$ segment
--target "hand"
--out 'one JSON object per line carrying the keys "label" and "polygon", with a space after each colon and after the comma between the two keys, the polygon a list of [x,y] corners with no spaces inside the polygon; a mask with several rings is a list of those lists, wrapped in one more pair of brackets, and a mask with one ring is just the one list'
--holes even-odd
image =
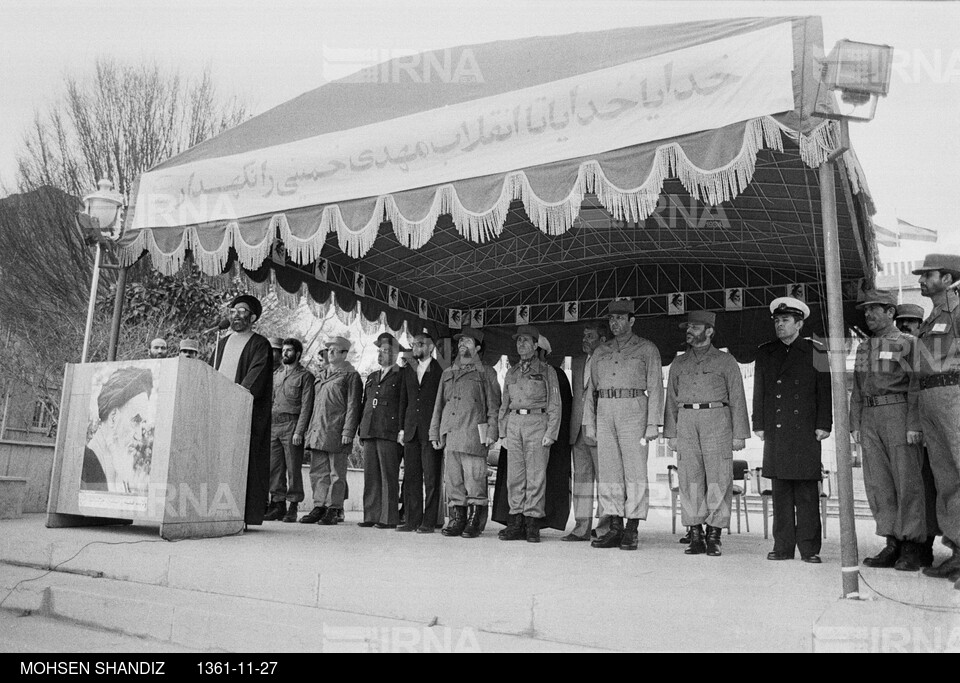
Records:
{"label": "hand", "polygon": [[342,436],[341,441],[341,445],[346,446],[351,445],[353,440],[351,437],[346,436]]}
{"label": "hand", "polygon": [[654,426],[648,426],[645,433],[645,438],[648,442],[654,440],[658,438],[660,433],[658,426],[652,425]]}
{"label": "hand", "polygon": [[404,441],[404,430],[399,430],[397,438],[397,442],[401,445],[403,445]]}
{"label": "hand", "polygon": [[548,447],[552,446],[555,442],[555,440],[545,436],[542,440],[542,446],[544,447]]}
{"label": "hand", "polygon": [[760,442],[764,441],[764,431],[762,430],[757,430],[753,433],[762,441]]}
{"label": "hand", "polygon": [[431,444],[435,450],[441,450],[443,447],[440,441],[431,441]]}
{"label": "hand", "polygon": [[292,445],[297,446],[303,446],[303,436],[299,434],[294,434],[292,438]]}
{"label": "hand", "polygon": [[908,444],[915,445],[923,445],[923,440],[922,431],[907,431],[907,438]]}
{"label": "hand", "polygon": [[677,450],[677,439],[675,438],[667,438],[667,444],[670,451],[676,452]]}
{"label": "hand", "polygon": [[851,436],[854,442],[855,443],[859,444],[861,443],[860,438],[860,430],[852,430],[851,432]]}
{"label": "hand", "polygon": [[818,429],[815,432],[817,441],[822,441],[826,439],[830,436],[830,431]]}
{"label": "hand", "polygon": [[745,439],[733,439],[732,446],[732,450],[736,451],[740,451],[745,449]]}

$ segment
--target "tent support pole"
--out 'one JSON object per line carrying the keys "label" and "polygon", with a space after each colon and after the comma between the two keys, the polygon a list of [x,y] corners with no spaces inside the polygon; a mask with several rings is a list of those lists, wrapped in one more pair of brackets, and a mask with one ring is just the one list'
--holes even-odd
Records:
{"label": "tent support pole", "polygon": [[820,193],[825,259],[828,320],[828,352],[834,415],[834,433],[836,448],[838,493],[840,512],[841,559],[843,598],[850,599],[859,599],[859,563],[854,510],[852,460],[851,455],[845,359],[846,355],[841,292],[841,281],[835,179],[835,161],[827,160],[819,168]]}
{"label": "tent support pole", "polygon": [[116,290],[109,342],[108,355],[107,360],[111,362],[116,361],[119,335],[122,315],[126,280],[128,267],[119,268],[119,272],[116,284]]}

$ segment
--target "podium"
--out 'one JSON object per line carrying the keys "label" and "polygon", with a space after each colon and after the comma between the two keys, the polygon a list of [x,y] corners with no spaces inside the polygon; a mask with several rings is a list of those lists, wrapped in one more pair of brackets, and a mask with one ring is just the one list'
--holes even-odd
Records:
{"label": "podium", "polygon": [[177,358],[66,365],[46,527],[115,525],[136,522],[159,523],[161,537],[168,540],[231,535],[243,530],[251,413],[253,398],[247,391],[198,359]]}

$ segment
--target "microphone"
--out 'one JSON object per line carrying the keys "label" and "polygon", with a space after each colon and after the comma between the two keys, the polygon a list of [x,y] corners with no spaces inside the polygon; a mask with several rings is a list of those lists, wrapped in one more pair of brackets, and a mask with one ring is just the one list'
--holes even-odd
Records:
{"label": "microphone", "polygon": [[226,318],[222,318],[216,326],[207,329],[200,333],[201,336],[214,332],[228,329],[230,326],[230,321]]}

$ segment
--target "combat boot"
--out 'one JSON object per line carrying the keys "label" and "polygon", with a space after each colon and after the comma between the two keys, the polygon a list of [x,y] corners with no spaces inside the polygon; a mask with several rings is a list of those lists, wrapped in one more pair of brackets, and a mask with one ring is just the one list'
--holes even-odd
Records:
{"label": "combat boot", "polygon": [[540,519],[528,516],[524,517],[526,541],[529,543],[540,543]]}
{"label": "combat boot", "polygon": [[890,568],[894,567],[900,555],[901,550],[899,541],[893,536],[886,536],[887,545],[875,556],[864,559],[863,564],[868,567],[875,568]]}
{"label": "combat boot", "polygon": [[510,515],[509,524],[498,533],[498,539],[504,541],[512,541],[523,540],[525,537],[525,530],[524,519],[522,515]]}
{"label": "combat boot", "polygon": [[628,519],[623,533],[619,547],[621,550],[634,551],[638,549],[638,531],[639,519]]}
{"label": "combat boot", "polygon": [[486,510],[486,506],[470,505],[467,512],[468,521],[461,535],[464,538],[477,538],[481,533],[481,526],[484,521]]}
{"label": "combat boot", "polygon": [[287,508],[286,514],[282,517],[282,522],[288,523],[292,523],[297,522],[298,502],[291,502]]}
{"label": "combat boot", "polygon": [[610,529],[601,537],[591,542],[591,547],[598,548],[617,548],[621,544],[624,532],[623,518],[616,516],[610,516]]}
{"label": "combat boot", "polygon": [[285,501],[273,501],[268,510],[264,516],[264,521],[277,521],[284,517],[286,513],[286,505]]}
{"label": "combat boot", "polygon": [[927,568],[923,570],[923,574],[929,577],[936,578],[945,578],[956,582],[960,577],[960,550],[954,548],[952,556],[936,567]]}
{"label": "combat boot", "polygon": [[342,510],[338,508],[333,508],[331,507],[326,509],[326,510],[322,516],[318,521],[318,525],[335,525],[339,523]]}
{"label": "combat boot", "polygon": [[315,506],[312,510],[301,518],[298,522],[305,524],[316,524],[321,522],[321,520],[326,514],[328,509],[323,506]]}
{"label": "combat boot", "polygon": [[685,554],[691,555],[706,554],[706,547],[704,539],[704,535],[702,525],[697,525],[689,526],[688,533],[690,540],[689,545],[684,551]]}
{"label": "combat boot", "polygon": [[920,557],[922,545],[908,540],[903,540],[901,543],[901,551],[900,556],[894,565],[894,570],[914,572],[921,570]]}
{"label": "combat boot", "polygon": [[678,542],[682,544],[689,544],[691,541],[691,531],[689,526],[685,535],[680,538]]}
{"label": "combat boot", "polygon": [[442,535],[448,537],[459,537],[463,532],[466,525],[466,506],[453,506],[451,509],[451,517],[448,526],[441,531]]}
{"label": "combat boot", "polygon": [[721,556],[721,539],[722,529],[720,528],[707,525],[706,530],[706,555],[714,557]]}

